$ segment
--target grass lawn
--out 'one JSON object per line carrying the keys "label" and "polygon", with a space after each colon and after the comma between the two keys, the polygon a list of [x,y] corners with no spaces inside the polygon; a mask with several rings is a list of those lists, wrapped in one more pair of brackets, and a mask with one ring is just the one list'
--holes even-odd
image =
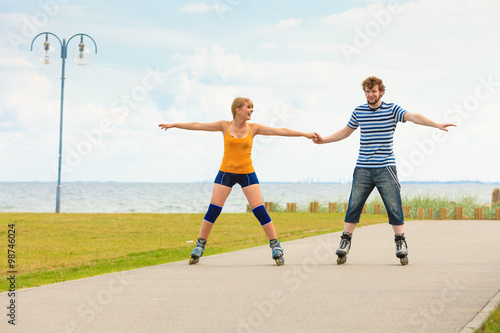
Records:
{"label": "grass lawn", "polygon": [[491,314],[489,318],[485,323],[481,329],[476,331],[476,332],[481,333],[500,333],[500,307],[497,307]]}
{"label": "grass lawn", "polygon": [[[15,252],[16,288],[20,289],[142,267],[161,264],[188,259],[197,237],[204,214],[100,214],[0,213],[0,245],[4,260],[0,260],[0,268],[3,273],[9,272],[7,256],[9,224],[15,224]],[[216,223],[209,240],[205,256],[268,244],[268,240],[252,213],[227,213],[220,216]],[[270,213],[276,228],[280,242],[343,230],[344,213],[317,213],[299,212],[295,213],[280,212]],[[363,214],[362,225],[386,222],[388,218],[383,215]],[[0,281],[0,292],[8,290],[8,281],[4,277]]]}

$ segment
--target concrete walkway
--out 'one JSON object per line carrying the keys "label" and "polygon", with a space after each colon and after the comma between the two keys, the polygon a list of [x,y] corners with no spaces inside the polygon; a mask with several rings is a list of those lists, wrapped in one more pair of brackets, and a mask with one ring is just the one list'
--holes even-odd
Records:
{"label": "concrete walkway", "polygon": [[24,290],[16,293],[16,326],[8,325],[7,320],[9,299],[6,293],[0,294],[0,303],[4,313],[1,317],[0,332],[58,333],[67,332],[297,332],[448,332],[459,333],[500,290],[500,221],[408,221],[405,230],[409,247],[410,261],[409,266],[401,266],[395,254],[392,230],[387,224],[369,226],[357,229],[353,238],[353,245],[346,264],[337,266],[334,252],[338,245],[340,232],[282,243],[285,252],[286,264],[278,268],[270,257],[271,251],[267,246],[202,258],[199,264],[191,266],[185,261]]}

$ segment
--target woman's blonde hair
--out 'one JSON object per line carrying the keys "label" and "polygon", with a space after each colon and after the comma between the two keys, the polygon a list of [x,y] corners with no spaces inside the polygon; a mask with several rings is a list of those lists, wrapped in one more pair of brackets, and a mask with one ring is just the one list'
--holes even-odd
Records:
{"label": "woman's blonde hair", "polygon": [[242,107],[246,104],[244,103],[248,103],[249,107],[252,108],[253,108],[253,102],[248,98],[240,97],[236,97],[238,98],[235,98],[231,106],[231,111],[233,115],[233,119],[235,118],[237,109]]}

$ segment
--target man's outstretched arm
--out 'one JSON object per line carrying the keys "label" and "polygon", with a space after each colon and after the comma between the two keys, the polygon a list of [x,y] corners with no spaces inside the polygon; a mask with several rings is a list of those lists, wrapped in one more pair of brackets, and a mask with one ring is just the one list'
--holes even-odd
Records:
{"label": "man's outstretched arm", "polygon": [[318,133],[314,132],[315,135],[316,133],[316,137],[317,138],[313,139],[313,142],[317,144],[321,144],[339,141],[344,139],[351,135],[351,134],[356,130],[348,126],[346,126],[346,127],[330,135],[323,138]]}
{"label": "man's outstretched arm", "polygon": [[426,117],[420,114],[408,112],[406,112],[404,116],[404,120],[412,122],[419,125],[434,127],[444,131],[448,131],[447,128],[448,127],[452,126],[456,127],[456,125],[447,123],[438,123],[429,119]]}

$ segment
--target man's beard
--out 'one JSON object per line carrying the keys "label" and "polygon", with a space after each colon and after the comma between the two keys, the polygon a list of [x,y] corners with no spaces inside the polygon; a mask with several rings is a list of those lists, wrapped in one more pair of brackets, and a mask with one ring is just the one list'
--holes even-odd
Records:
{"label": "man's beard", "polygon": [[380,97],[377,99],[372,103],[371,104],[369,100],[367,100],[367,101],[369,105],[369,106],[376,105],[380,100],[382,96],[378,96]]}

